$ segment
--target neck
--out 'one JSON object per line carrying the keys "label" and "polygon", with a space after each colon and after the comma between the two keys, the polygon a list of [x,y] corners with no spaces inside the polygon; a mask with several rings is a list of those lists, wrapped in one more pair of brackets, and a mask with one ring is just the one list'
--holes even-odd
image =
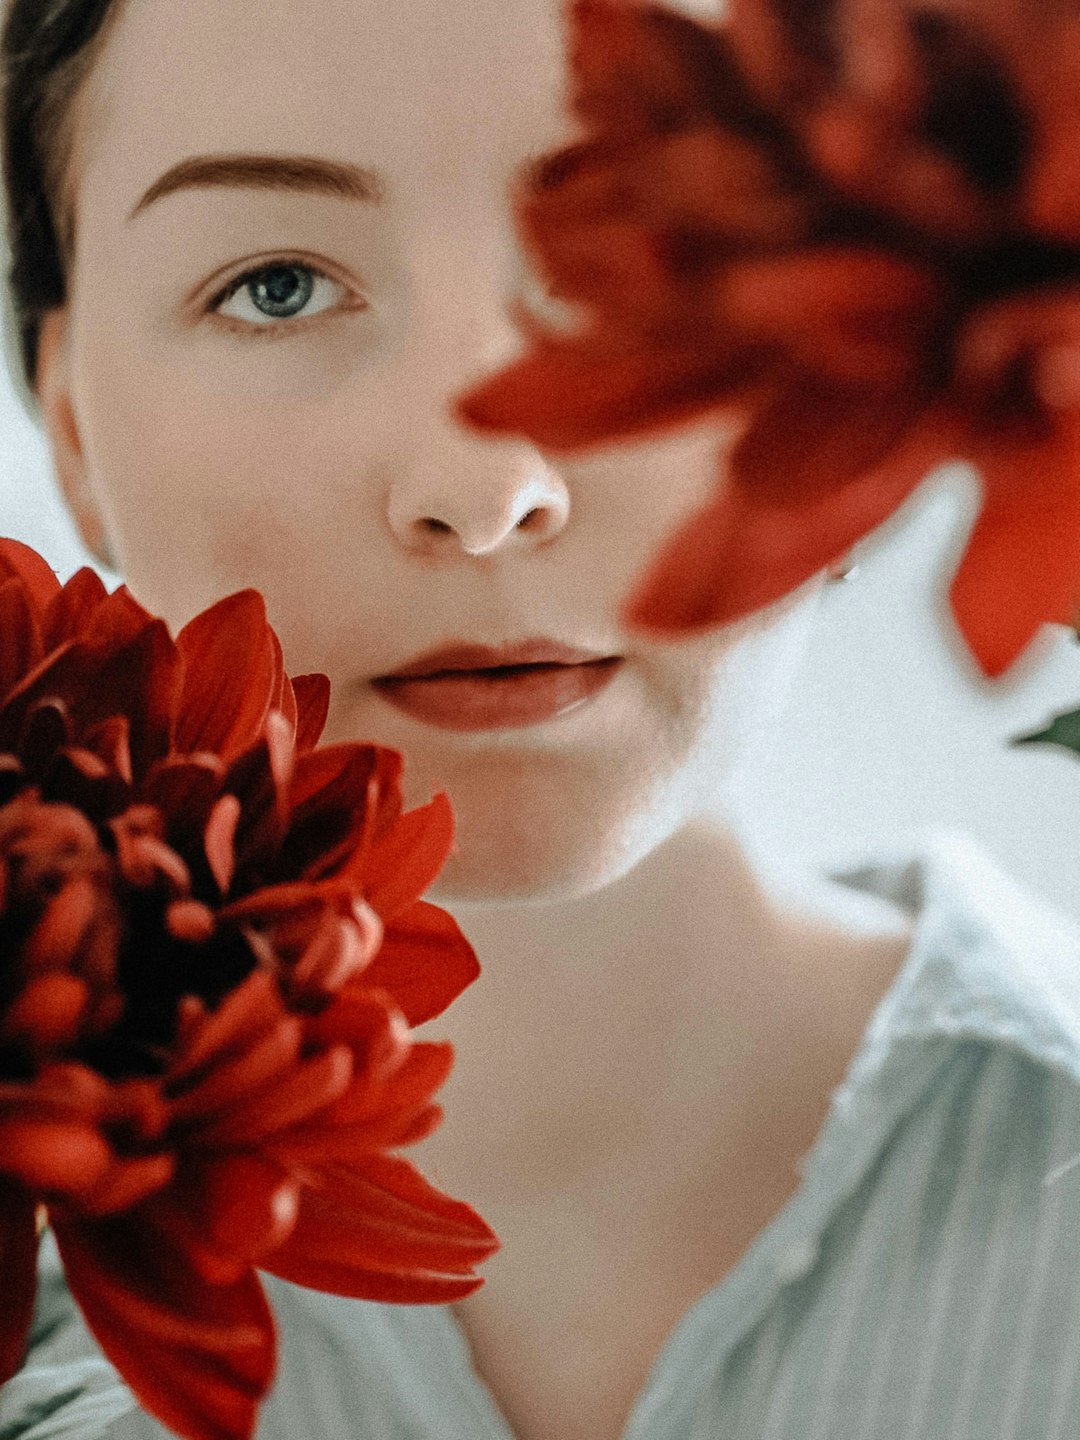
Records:
{"label": "neck", "polygon": [[656,958],[665,956],[666,988],[679,976],[695,987],[699,972],[715,972],[717,943],[764,919],[769,906],[739,845],[726,831],[703,823],[684,827],[618,880],[584,896],[556,902],[513,905],[448,905],[476,948],[484,969],[483,985],[491,1003],[501,1003],[522,989],[535,1001],[537,986],[557,1004],[560,997],[611,999],[632,983],[639,987],[657,974]]}
{"label": "neck", "polygon": [[618,881],[591,895],[547,906],[451,907],[478,954],[484,974],[426,1033],[454,1042],[459,1060],[444,1093],[448,1122],[427,1144],[429,1156],[446,1175],[476,1163],[476,1136],[483,1136],[484,1165],[506,1185],[572,1184],[581,1167],[599,1163],[598,1138],[647,1151],[653,1134],[671,1130],[673,1114],[707,1116],[713,1106],[772,1084],[780,1046],[794,1068],[803,1063],[798,1047],[830,1046],[833,1028],[842,1047],[868,1016],[904,953],[904,927],[893,921],[872,934],[782,906],[762,886],[736,839],[720,829],[702,823],[682,830]]}

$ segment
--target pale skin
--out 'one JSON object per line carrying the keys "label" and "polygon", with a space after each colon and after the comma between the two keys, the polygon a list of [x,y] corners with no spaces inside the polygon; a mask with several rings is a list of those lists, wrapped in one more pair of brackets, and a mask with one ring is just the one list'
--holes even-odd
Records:
{"label": "pale skin", "polygon": [[[328,738],[372,738],[405,752],[412,801],[446,788],[459,818],[459,846],[434,896],[457,913],[483,961],[484,978],[430,1028],[459,1046],[444,1128],[414,1154],[432,1175],[484,1211],[504,1240],[482,1291],[456,1308],[479,1369],[521,1440],[616,1440],[657,1351],[686,1306],[722,1277],[798,1186],[797,1168],[908,941],[900,920],[854,931],[822,911],[795,913],[759,885],[737,843],[714,818],[717,784],[784,691],[821,596],[818,580],[783,605],[728,631],[671,645],[626,632],[617,605],[660,540],[712,485],[722,436],[714,425],[571,459],[464,431],[449,413],[451,398],[519,345],[509,308],[523,274],[505,189],[522,161],[573,133],[561,106],[561,33],[550,0],[322,0],[315,25],[308,0],[130,0],[113,19],[79,109],[69,188],[76,226],[69,304],[45,323],[37,388],[59,478],[89,542],[107,545],[137,596],[177,625],[221,594],[251,584],[263,590],[291,672],[323,669],[335,685]],[[616,680],[593,704],[530,728],[457,735],[391,710],[367,681],[450,638],[497,644],[537,635],[626,657]],[[312,295],[298,315],[269,321],[237,278],[272,261],[308,267]],[[177,174],[182,161],[256,156],[245,173]],[[293,189],[282,188],[280,156],[316,164],[291,168]]]}

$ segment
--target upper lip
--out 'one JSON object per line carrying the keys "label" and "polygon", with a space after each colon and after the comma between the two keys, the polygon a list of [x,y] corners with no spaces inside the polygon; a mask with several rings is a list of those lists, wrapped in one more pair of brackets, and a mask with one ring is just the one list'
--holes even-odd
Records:
{"label": "upper lip", "polygon": [[618,658],[609,654],[572,647],[546,638],[536,638],[497,647],[460,641],[454,641],[424,652],[394,671],[376,677],[378,681],[398,680],[526,665],[575,665]]}

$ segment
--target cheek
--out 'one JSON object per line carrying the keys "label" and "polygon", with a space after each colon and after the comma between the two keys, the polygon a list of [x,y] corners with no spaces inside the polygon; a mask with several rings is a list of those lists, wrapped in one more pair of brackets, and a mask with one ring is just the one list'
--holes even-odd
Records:
{"label": "cheek", "polygon": [[725,797],[731,776],[771,727],[782,710],[806,654],[818,610],[822,583],[817,577],[783,601],[722,631],[688,641],[651,647],[646,662],[649,687],[657,697],[668,761],[673,773],[679,774],[688,794],[719,804]]}
{"label": "cheek", "polygon": [[709,417],[668,434],[559,458],[559,465],[570,486],[573,499],[572,530],[580,527],[589,533],[591,548],[587,570],[597,590],[624,600],[655,559],[666,540],[724,484],[726,456],[739,435],[738,426]]}
{"label": "cheek", "polygon": [[363,387],[339,387],[327,394],[282,393],[280,386],[241,392],[210,380],[203,365],[156,357],[152,348],[110,344],[99,336],[80,353],[73,392],[90,483],[101,505],[123,576],[142,601],[176,624],[227,592],[253,584],[265,593],[275,625],[290,631],[310,612],[313,591],[332,599],[336,590],[355,587],[357,569],[371,570],[363,555],[377,530],[380,447],[394,442],[379,431],[387,416],[401,415],[380,378],[370,376]]}

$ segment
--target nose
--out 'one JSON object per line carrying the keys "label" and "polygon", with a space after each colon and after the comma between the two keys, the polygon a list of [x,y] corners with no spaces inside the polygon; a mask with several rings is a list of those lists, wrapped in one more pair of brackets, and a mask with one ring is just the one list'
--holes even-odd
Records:
{"label": "nose", "polygon": [[555,537],[567,524],[570,508],[568,488],[559,474],[527,443],[501,443],[452,432],[457,422],[448,421],[441,442],[426,446],[396,478],[389,499],[389,523],[397,539],[411,553],[449,556],[455,553],[478,557],[533,547]]}
{"label": "nose", "polygon": [[531,443],[519,437],[491,437],[468,429],[454,414],[454,399],[482,375],[496,369],[520,348],[521,337],[507,311],[505,287],[493,283],[493,271],[476,271],[477,255],[455,254],[454,274],[445,276],[429,303],[420,307],[404,408],[393,424],[404,443],[395,447],[388,501],[388,519],[395,538],[411,553],[432,556],[490,557],[535,547],[556,537],[568,525],[571,495],[560,471]]}

